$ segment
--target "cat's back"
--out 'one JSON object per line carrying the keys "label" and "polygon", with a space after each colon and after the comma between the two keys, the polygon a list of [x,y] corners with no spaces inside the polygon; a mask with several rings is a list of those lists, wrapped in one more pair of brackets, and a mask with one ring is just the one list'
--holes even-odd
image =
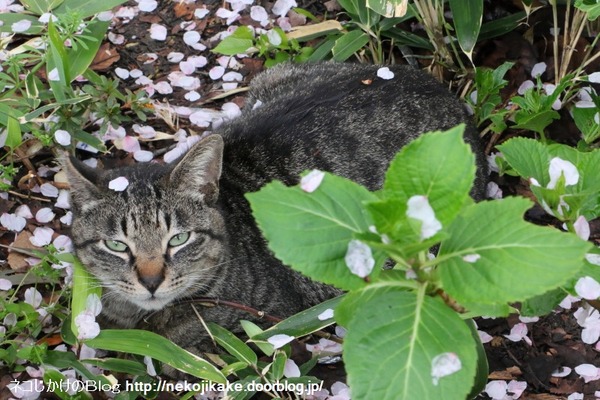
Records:
{"label": "cat's back", "polygon": [[[467,123],[465,138],[479,155],[478,162],[483,165],[482,153],[476,131],[472,125],[464,107],[447,89],[426,73],[404,66],[388,66],[390,74],[384,78],[377,75],[382,66],[344,63],[319,63],[315,64],[285,65],[277,66],[257,76],[252,82],[242,117],[226,125],[219,131],[225,141],[224,167],[226,173],[228,165],[239,177],[247,180],[246,190],[253,191],[274,178],[294,184],[300,171],[317,168],[350,178],[372,189],[378,188],[381,184],[384,172],[393,156],[407,143],[426,131],[447,129],[461,123]],[[482,172],[478,178],[481,187],[484,178]],[[477,190],[476,197],[484,192]]]}

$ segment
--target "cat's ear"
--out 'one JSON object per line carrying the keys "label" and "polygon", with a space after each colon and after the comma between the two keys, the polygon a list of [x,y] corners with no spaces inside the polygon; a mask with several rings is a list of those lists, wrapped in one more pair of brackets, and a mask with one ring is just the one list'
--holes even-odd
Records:
{"label": "cat's ear", "polygon": [[199,197],[204,202],[212,204],[217,200],[219,179],[221,175],[222,167],[223,149],[224,145],[222,137],[218,135],[209,135],[191,148],[177,164],[170,173],[169,178],[169,185],[195,197]]}
{"label": "cat's ear", "polygon": [[95,169],[88,166],[82,162],[71,156],[64,154],[60,160],[67,177],[70,187],[70,198],[72,203],[75,207],[83,211],[95,207],[98,201],[102,196],[101,192],[97,185],[99,178],[99,173]]}

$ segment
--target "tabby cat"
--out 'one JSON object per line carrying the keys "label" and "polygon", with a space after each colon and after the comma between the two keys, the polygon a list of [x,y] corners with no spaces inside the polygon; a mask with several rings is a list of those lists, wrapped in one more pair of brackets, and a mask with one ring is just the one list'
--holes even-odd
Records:
{"label": "tabby cat", "polygon": [[[196,354],[212,349],[204,328],[186,299],[209,297],[240,303],[279,317],[286,317],[339,294],[336,288],[314,282],[285,266],[272,255],[254,221],[244,194],[256,191],[275,178],[289,185],[296,184],[301,171],[316,168],[345,176],[373,190],[380,187],[388,163],[400,148],[423,132],[449,128],[467,122],[465,139],[474,148],[480,168],[472,194],[477,200],[483,197],[486,173],[476,131],[472,126],[462,104],[427,74],[402,66],[389,66],[394,75],[391,80],[377,77],[378,66],[323,63],[277,66],[253,79],[242,116],[223,125],[196,145],[182,158],[171,165],[145,164],[103,171],[93,169],[72,158],[65,162],[71,188],[73,214],[72,235],[77,255],[105,287],[101,326],[148,329],[163,335]],[[239,331],[239,318],[249,319],[250,315],[228,307],[197,307],[204,320],[215,322],[233,331]],[[108,182],[123,175],[130,183],[124,191],[109,190]]]}

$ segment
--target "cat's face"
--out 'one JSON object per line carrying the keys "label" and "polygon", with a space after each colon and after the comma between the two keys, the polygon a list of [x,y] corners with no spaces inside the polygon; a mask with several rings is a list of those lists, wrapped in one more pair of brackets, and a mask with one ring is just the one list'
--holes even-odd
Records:
{"label": "cat's face", "polygon": [[[109,291],[105,301],[110,301],[110,296],[116,296],[129,301],[146,310],[158,310],[176,299],[185,297],[199,291],[208,292],[222,258],[225,235],[222,217],[213,206],[218,194],[218,180],[221,168],[222,139],[217,136],[210,136],[198,144],[173,168],[154,165],[138,165],[134,167],[107,171],[94,171],[75,161],[66,161],[70,185],[74,217],[72,227],[72,235],[78,257]],[[130,182],[123,192],[109,189],[109,182],[123,175]]]}

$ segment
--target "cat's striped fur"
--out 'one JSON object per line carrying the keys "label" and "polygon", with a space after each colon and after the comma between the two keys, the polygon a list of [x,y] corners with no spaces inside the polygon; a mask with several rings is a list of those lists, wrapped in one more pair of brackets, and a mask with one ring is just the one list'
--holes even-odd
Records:
{"label": "cat's striped fur", "polygon": [[[468,126],[465,138],[475,149],[480,167],[473,196],[483,198],[485,176],[483,154],[478,144],[477,135],[460,103],[428,75],[402,66],[389,67],[396,75],[391,81],[377,78],[377,66],[341,64],[315,64],[276,67],[254,79],[242,116],[218,129],[214,134],[204,139],[173,165],[143,164],[109,171],[96,171],[73,159],[66,163],[70,183],[74,216],[72,230],[77,255],[105,287],[103,317],[105,326],[140,327],[153,330],[196,352],[207,350],[208,343],[205,331],[189,304],[176,305],[178,300],[201,296],[238,302],[280,317],[289,316],[339,293],[336,289],[309,280],[281,264],[269,251],[253,220],[244,193],[255,191],[274,178],[293,185],[302,170],[316,168],[340,174],[373,189],[380,187],[388,163],[400,148],[425,131],[444,129],[466,122]],[[201,308],[202,317],[235,331],[239,328],[238,319],[251,316],[226,307]],[[126,176],[130,184],[122,193],[108,189],[108,182],[119,176]],[[127,246],[125,251],[110,250],[106,241],[118,241]],[[185,243],[174,246],[169,244],[178,234],[191,234]]]}

